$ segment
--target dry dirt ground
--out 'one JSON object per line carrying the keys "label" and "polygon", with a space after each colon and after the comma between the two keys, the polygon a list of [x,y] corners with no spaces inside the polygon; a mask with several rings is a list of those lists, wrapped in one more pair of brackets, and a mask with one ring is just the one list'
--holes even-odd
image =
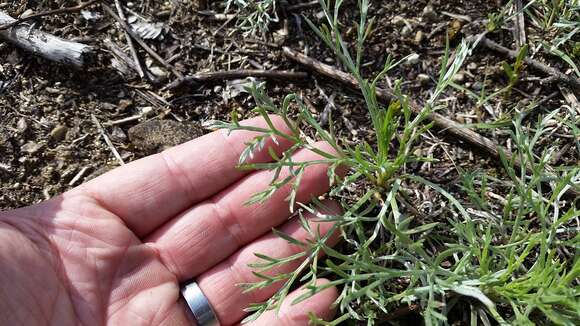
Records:
{"label": "dry dirt ground", "polygon": [[[107,39],[126,50],[126,42],[120,27],[96,5],[87,10],[98,17],[88,20],[78,13],[43,18],[34,22],[34,27],[59,36],[94,46],[99,53],[85,69],[76,70],[38,58],[5,42],[0,42],[0,210],[33,204],[61,193],[119,165],[121,160],[126,163],[208,132],[204,127],[207,121],[227,118],[234,109],[243,117],[251,116],[253,101],[234,81],[220,81],[196,84],[170,91],[163,88],[176,78],[140,50],[140,56],[157,79],[156,83],[141,79],[133,73],[121,74],[112,63],[114,57],[104,43]],[[160,37],[146,42],[183,75],[199,72],[238,69],[280,69],[307,71],[289,60],[281,52],[282,45],[306,52],[310,56],[341,69],[334,56],[311,31],[301,15],[320,23],[318,6],[291,11],[281,8],[280,20],[264,38],[244,37],[232,21],[211,14],[224,12],[219,1],[199,7],[190,1],[161,1],[139,0],[132,3],[131,12],[164,27]],[[488,13],[497,11],[503,1],[430,0],[434,13],[423,14],[428,0],[375,1],[369,15],[377,18],[375,31],[368,41],[363,71],[370,76],[378,73],[389,52],[397,58],[416,53],[419,59],[399,65],[390,76],[390,82],[397,78],[402,78],[404,91],[421,101],[428,96],[438,75],[448,34],[453,48],[463,38],[482,32]],[[364,102],[356,93],[316,74],[310,74],[305,80],[296,82],[266,80],[268,92],[276,101],[292,91],[310,99],[316,117],[321,118],[331,109],[338,132],[346,142],[356,143],[364,139],[372,140]],[[444,131],[433,129],[423,138],[418,150],[439,160],[436,164],[418,164],[407,167],[452,191],[458,186],[459,170],[486,170],[490,175],[498,174],[497,161],[457,139],[447,137]],[[461,123],[492,122],[509,113],[508,108],[555,94],[543,104],[546,108],[557,107],[566,102],[555,85],[536,82],[544,75],[527,70],[510,98],[491,103],[492,111],[476,108],[474,99],[461,92],[451,92],[446,95],[447,108],[440,113]],[[507,58],[480,48],[467,62],[455,82],[472,91],[500,89],[507,84],[500,63]],[[29,10],[39,12],[77,3],[73,1],[29,1],[21,0],[0,4],[0,9],[16,17]],[[569,164],[579,159],[570,148],[573,142],[565,133],[555,133],[548,141],[559,144],[562,151],[557,159]],[[510,147],[509,134],[496,131],[479,130],[497,143]],[[511,32],[503,31],[490,36],[497,42],[512,49],[513,40]],[[342,22],[356,21],[357,10],[344,10]],[[102,125],[113,146],[107,145],[92,116]],[[354,30],[345,28],[347,39],[354,39]],[[356,1],[347,1],[347,8],[356,9]],[[553,66],[564,69],[563,63],[551,60]],[[411,198],[418,207],[422,198]],[[112,151],[112,146],[120,154],[117,159]],[[291,5],[301,1],[286,1]],[[329,97],[335,105],[328,105]]]}

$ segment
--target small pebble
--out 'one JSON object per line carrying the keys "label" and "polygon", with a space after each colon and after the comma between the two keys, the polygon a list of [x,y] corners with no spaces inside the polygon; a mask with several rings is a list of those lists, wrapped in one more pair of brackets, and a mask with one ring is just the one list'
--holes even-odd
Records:
{"label": "small pebble", "polygon": [[413,53],[406,59],[406,63],[409,65],[414,65],[418,64],[420,60],[419,61],[420,57],[419,54],[415,53]]}
{"label": "small pebble", "polygon": [[29,142],[21,146],[20,150],[25,153],[30,154],[34,154],[38,152],[42,147],[42,145],[34,142]]}
{"label": "small pebble", "polygon": [[415,43],[420,44],[424,39],[424,33],[422,31],[418,31],[415,36]]}
{"label": "small pebble", "polygon": [[430,5],[425,6],[423,10],[423,15],[422,13],[423,18],[427,21],[433,21],[437,18],[437,14],[434,9],[432,5],[428,4]]}
{"label": "small pebble", "polygon": [[334,63],[336,61],[331,57],[326,57],[325,59],[324,57],[324,62],[330,64]]}
{"label": "small pebble", "polygon": [[28,122],[27,124],[25,117],[24,119],[23,117],[19,119],[17,123],[17,129],[19,133],[25,133],[28,128]]}
{"label": "small pebble", "polygon": [[155,66],[149,68],[149,71],[157,77],[162,80],[163,80],[167,79],[168,75],[168,74],[166,71],[159,67]]}
{"label": "small pebble", "polygon": [[406,19],[399,15],[396,16],[392,18],[394,19],[391,20],[392,24],[396,25],[397,26],[401,26],[406,25]]}
{"label": "small pebble", "polygon": [[473,63],[469,63],[467,66],[467,68],[469,71],[473,71],[476,70],[478,66],[477,65],[475,62],[471,62]]}
{"label": "small pebble", "polygon": [[481,91],[479,90],[483,89],[483,83],[482,83],[478,81],[477,81],[472,85],[472,89],[476,91]]}
{"label": "small pebble", "polygon": [[120,127],[116,126],[112,128],[111,135],[111,140],[115,142],[123,142],[127,141],[127,136],[125,133]]}
{"label": "small pebble", "polygon": [[133,101],[131,100],[124,99],[120,101],[119,102],[118,107],[117,107],[119,112],[123,112],[125,111],[132,106],[133,106]]}
{"label": "small pebble", "polygon": [[465,74],[460,72],[461,73],[457,73],[453,78],[453,81],[456,83],[462,83],[465,79]]}
{"label": "small pebble", "polygon": [[422,86],[428,85],[430,83],[431,79],[427,74],[424,74],[422,73],[417,76],[417,79]]}
{"label": "small pebble", "polygon": [[154,115],[155,113],[155,109],[152,107],[143,107],[139,109],[143,117],[149,117]]}
{"label": "small pebble", "polygon": [[53,140],[58,142],[63,140],[65,138],[68,131],[68,129],[66,126],[62,125],[57,125],[50,133],[50,138]]}

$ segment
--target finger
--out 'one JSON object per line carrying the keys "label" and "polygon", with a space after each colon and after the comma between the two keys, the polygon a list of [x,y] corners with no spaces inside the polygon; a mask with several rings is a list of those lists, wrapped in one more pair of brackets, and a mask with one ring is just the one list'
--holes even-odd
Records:
{"label": "finger", "polygon": [[[330,287],[299,303],[291,304],[294,300],[309,290],[303,288],[295,291],[289,295],[283,303],[278,313],[274,310],[267,311],[255,321],[248,324],[254,326],[268,326],[272,325],[289,326],[305,326],[310,325],[308,315],[313,314],[319,318],[328,321],[335,315],[335,311],[332,307],[333,302],[337,299],[338,293],[336,287]],[[316,285],[321,286],[330,282],[325,279],[319,279]]]}
{"label": "finger", "polygon": [[[246,143],[252,140],[259,133],[242,131],[234,132],[229,135],[224,131],[217,131],[155,155],[133,162],[110,172],[81,186],[79,191],[93,197],[103,206],[124,220],[127,226],[139,237],[143,237],[182,211],[211,196],[238,180],[248,173],[235,168]],[[278,137],[276,142],[268,138],[263,149],[254,153],[253,162],[267,162],[271,160],[268,150],[269,146],[279,154],[290,146],[288,141]],[[266,128],[267,122],[262,118],[256,118],[245,121],[241,124]],[[272,116],[271,118],[277,129],[287,132],[287,128],[280,117]]]}
{"label": "finger", "polygon": [[[269,298],[281,287],[283,283],[276,283],[268,287],[245,293],[239,285],[263,281],[253,273],[254,269],[248,267],[249,264],[265,262],[254,255],[257,253],[279,259],[289,257],[305,251],[305,247],[290,244],[285,240],[272,234],[268,234],[241,249],[224,261],[202,274],[197,279],[198,284],[207,297],[222,324],[228,325],[236,322],[243,318],[246,313],[242,310],[251,304],[265,301]],[[300,241],[314,240],[312,235],[302,227],[298,219],[294,219],[285,223],[279,230]],[[316,234],[324,236],[332,230],[333,222],[319,222],[309,213],[306,217],[309,221],[310,228]],[[306,257],[304,257],[262,273],[271,277],[296,270]],[[327,201],[323,213],[332,215],[340,213],[340,207],[335,202]],[[338,241],[338,233],[334,233],[326,244],[333,245]]]}
{"label": "finger", "polygon": [[[196,206],[153,233],[146,241],[159,250],[160,257],[166,265],[181,281],[189,279],[208,269],[229,256],[243,246],[271,229],[287,220],[290,214],[287,198],[291,190],[291,185],[280,188],[265,203],[246,206],[246,201],[254,194],[265,189],[273,177],[273,171],[260,171],[248,176],[211,199]],[[326,165],[318,164],[305,169],[296,197],[298,202],[308,202],[314,197],[325,193],[329,186]],[[292,157],[295,162],[302,161],[319,160],[320,156],[308,150],[301,150]],[[327,151],[331,150],[330,144],[322,143],[318,146]],[[290,172],[286,171],[281,174],[282,179]]]}

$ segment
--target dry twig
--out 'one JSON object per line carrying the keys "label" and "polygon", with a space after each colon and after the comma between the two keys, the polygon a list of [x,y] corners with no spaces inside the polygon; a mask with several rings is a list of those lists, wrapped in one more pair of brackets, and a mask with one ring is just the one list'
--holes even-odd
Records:
{"label": "dry twig", "polygon": [[195,83],[210,82],[243,78],[250,77],[286,80],[296,80],[308,78],[308,74],[304,72],[283,71],[271,70],[233,70],[231,71],[203,72],[188,76],[180,80],[174,82],[167,86],[167,89],[174,89],[184,85]]}
{"label": "dry twig", "polygon": [[[135,68],[140,78],[144,78],[145,76],[144,68],[138,54],[130,35],[125,29],[124,34],[132,56],[135,63]],[[121,18],[124,22],[128,22],[126,17],[120,0],[115,0],[115,4],[120,20]]]}
{"label": "dry twig", "polygon": [[514,30],[515,38],[518,50],[526,44],[526,40],[525,21],[523,10],[524,8],[522,0],[515,0],[514,5],[517,12],[514,18],[515,26]]}
{"label": "dry twig", "polygon": [[106,131],[102,126],[98,120],[95,115],[91,114],[91,118],[93,122],[97,128],[105,142],[115,157],[119,162],[122,165],[126,164],[114,146],[109,137]]}
{"label": "dry twig", "polygon": [[179,79],[183,79],[184,77],[177,69],[168,63],[158,54],[138,35],[137,35],[127,23],[127,22],[122,19],[106,4],[102,3],[102,6],[106,13],[119,23],[119,24],[139,45],[152,57],[160,64],[164,67],[170,71]]}

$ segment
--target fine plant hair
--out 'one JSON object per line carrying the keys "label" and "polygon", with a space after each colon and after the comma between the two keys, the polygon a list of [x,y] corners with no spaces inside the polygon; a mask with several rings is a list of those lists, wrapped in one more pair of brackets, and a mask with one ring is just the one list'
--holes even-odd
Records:
{"label": "fine plant hair", "polygon": [[[320,1],[326,21],[321,27],[308,20],[309,25],[357,80],[372,123],[375,141],[349,145],[337,138],[331,116],[327,130],[323,128],[300,96],[290,93],[279,105],[268,96],[264,84],[255,84],[249,89],[256,103],[254,112],[265,119],[267,127],[245,126],[239,123],[237,113],[233,112],[230,122],[216,122],[214,127],[234,132],[241,130],[258,132],[240,157],[239,166],[244,169],[275,171],[270,184],[262,191],[249,198],[248,204],[263,203],[282,187],[290,187],[289,206],[310,236],[310,241],[301,241],[274,229],[274,234],[305,250],[291,256],[278,258],[255,253],[259,261],[250,266],[260,281],[242,285],[248,291],[279,284],[280,288],[268,301],[250,304],[245,322],[254,320],[266,311],[279,308],[290,291],[300,284],[305,284],[306,292],[292,302],[296,304],[334,285],[341,289],[335,304],[338,312],[336,319],[328,323],[311,314],[311,322],[322,325],[336,325],[348,320],[366,321],[369,326],[378,323],[399,306],[417,305],[427,325],[446,324],[451,312],[458,307],[467,307],[472,325],[499,323],[531,324],[534,317],[554,323],[571,325],[580,312],[578,281],[580,261],[573,257],[578,247],[579,210],[563,197],[567,190],[580,184],[580,167],[559,168],[550,179],[546,179],[545,168],[555,152],[554,148],[539,149],[538,142],[548,131],[548,121],[555,118],[557,111],[538,121],[533,133],[523,125],[524,114],[517,115],[510,128],[515,149],[511,161],[502,152],[502,161],[507,179],[488,176],[480,172],[462,171],[461,197],[422,177],[404,172],[407,164],[429,160],[416,154],[415,146],[419,139],[431,126],[425,119],[429,113],[442,108],[439,98],[447,89],[473,47],[462,41],[452,57],[448,44],[436,86],[418,114],[412,114],[407,95],[401,90],[401,80],[395,83],[393,100],[384,107],[375,96],[377,84],[400,62],[389,56],[379,74],[368,80],[361,72],[365,41],[373,30],[373,19],[368,17],[370,0],[359,0],[360,19],[356,26],[356,39],[352,49],[342,38],[339,16],[342,1]],[[296,194],[305,171],[309,166],[327,164],[331,196],[341,198],[356,185],[364,188],[362,194],[351,200],[342,199],[343,213],[335,216],[321,214],[323,204],[315,200],[313,204],[296,203]],[[429,215],[408,209],[406,188],[411,185],[425,187],[444,202],[440,214]],[[269,149],[272,163],[249,163],[254,152],[264,148],[268,139],[289,141],[292,145],[280,155]],[[314,214],[318,220],[335,222],[329,233],[321,234],[310,226],[303,216],[307,212]],[[491,203],[487,197],[488,186],[493,183],[510,194],[500,203]],[[292,155],[303,148],[319,155],[317,160],[296,162]],[[289,272],[271,275],[272,269],[302,259],[298,267]],[[327,246],[327,240],[335,231],[342,236],[341,250]],[[270,114],[280,115],[289,132],[283,132],[271,121]],[[320,140],[330,144],[334,152],[323,151],[313,145]],[[571,121],[562,121],[577,133],[575,115]],[[329,283],[318,286],[316,280],[322,277],[330,279]],[[348,172],[344,178],[336,171],[347,168]],[[516,169],[515,159],[520,163],[521,169]]]}

